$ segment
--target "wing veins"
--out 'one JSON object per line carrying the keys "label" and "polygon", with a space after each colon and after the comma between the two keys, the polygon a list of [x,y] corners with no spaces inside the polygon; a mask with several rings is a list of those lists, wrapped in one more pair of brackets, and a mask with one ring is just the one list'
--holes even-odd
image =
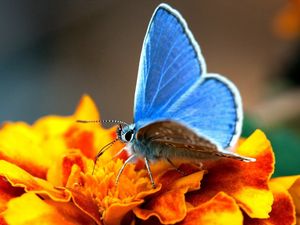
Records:
{"label": "wing veins", "polygon": [[[155,58],[157,54],[159,47],[158,49],[159,42],[160,42],[163,31],[162,28],[159,33],[159,35],[157,43],[155,49],[155,53],[154,51],[153,57]],[[153,65],[153,63],[151,64],[150,62],[150,65],[148,69],[145,81],[145,86],[147,86],[147,85],[149,74],[151,70],[151,65]],[[150,41],[150,37],[148,33],[147,36],[148,41],[147,45],[148,44],[150,43],[149,39]],[[144,91],[144,99],[146,99],[146,92]],[[152,26],[150,29],[154,29]],[[143,108],[144,110],[145,105],[145,103]],[[154,24],[150,25],[153,26],[154,26]],[[158,12],[159,11],[155,12],[158,13]],[[152,50],[151,46],[150,47]],[[145,91],[146,89],[144,88]]]}
{"label": "wing veins", "polygon": [[[166,81],[162,87],[160,87],[162,78],[161,76],[159,83],[158,84],[158,88],[157,88],[155,93],[150,104],[149,108],[151,108],[153,105],[156,99],[159,92],[159,90],[161,90],[167,86],[173,79],[177,78],[177,74],[183,70],[181,69],[185,69],[184,68],[189,62],[189,60],[185,60],[187,61],[183,64],[184,66],[178,71],[177,71],[175,75],[171,77],[168,81]],[[173,65],[185,52],[186,51],[182,51],[181,53],[177,55],[173,62],[168,66],[167,70],[163,73],[162,74],[163,77],[166,73]],[[189,49],[188,50],[189,52]]]}
{"label": "wing veins", "polygon": [[[177,94],[179,93],[188,86],[190,86],[190,83],[186,83],[185,85],[181,86],[181,88],[176,91],[169,99],[164,105],[164,106],[160,108],[162,109],[160,109],[155,113],[159,113],[166,108],[171,101],[173,101],[174,98],[177,98]],[[178,73],[182,71],[185,67],[191,63],[192,63],[194,62],[190,61],[188,62],[179,70],[178,71],[174,77],[176,77]],[[151,108],[152,107],[148,107],[148,109],[147,113],[149,113],[149,111]],[[174,104],[178,101],[176,101],[172,104]]]}

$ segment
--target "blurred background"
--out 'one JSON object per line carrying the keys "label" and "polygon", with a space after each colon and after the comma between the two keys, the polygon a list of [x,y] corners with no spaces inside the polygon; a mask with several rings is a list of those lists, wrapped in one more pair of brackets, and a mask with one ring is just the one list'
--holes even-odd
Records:
{"label": "blurred background", "polygon": [[[136,78],[141,47],[147,26],[153,11],[160,1],[135,0],[122,1],[116,0],[27,1],[0,1],[0,105],[0,123],[8,120],[13,121],[23,120],[31,123],[41,116],[51,114],[67,115],[72,113],[81,96],[85,93],[90,94],[99,106],[102,118],[132,121],[132,112]],[[243,135],[247,136],[257,128],[263,129],[271,140],[276,154],[277,165],[275,175],[300,174],[300,93],[299,84],[300,62],[300,0],[289,0],[255,1],[217,0],[172,0],[167,2],[180,11],[188,23],[202,49],[209,72],[217,72],[225,75],[237,85],[242,95],[246,116]]]}

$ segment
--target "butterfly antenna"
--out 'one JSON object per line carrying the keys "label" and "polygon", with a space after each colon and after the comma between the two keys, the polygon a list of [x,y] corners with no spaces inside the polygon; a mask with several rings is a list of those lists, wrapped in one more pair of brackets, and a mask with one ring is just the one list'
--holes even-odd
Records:
{"label": "butterfly antenna", "polygon": [[111,142],[102,147],[98,153],[97,154],[94,161],[94,165],[92,173],[93,176],[94,173],[98,158],[108,149],[117,141],[120,139],[117,138],[115,139]]}
{"label": "butterfly antenna", "polygon": [[118,120],[76,120],[76,122],[81,123],[114,123],[119,124],[128,125],[126,122]]}
{"label": "butterfly antenna", "polygon": [[128,125],[126,122],[118,120],[102,120],[103,123],[114,123],[119,124]]}

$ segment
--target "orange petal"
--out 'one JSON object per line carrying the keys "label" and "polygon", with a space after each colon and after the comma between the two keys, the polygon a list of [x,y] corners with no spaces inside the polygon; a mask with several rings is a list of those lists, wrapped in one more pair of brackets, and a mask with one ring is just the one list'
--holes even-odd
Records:
{"label": "orange petal", "polygon": [[202,184],[201,192],[194,193],[188,196],[188,201],[192,203],[195,206],[204,203],[221,191],[222,191],[234,197],[241,208],[252,218],[267,218],[272,206],[273,201],[273,197],[272,193],[269,189],[268,184],[269,179],[274,169],[274,155],[270,144],[263,132],[257,130],[237,148],[237,153],[247,156],[256,158],[256,162],[250,162],[248,163],[230,159],[223,159],[207,163],[203,166],[208,170],[208,174],[204,178]]}
{"label": "orange petal", "polygon": [[[40,119],[33,125],[34,129],[44,135],[44,139],[45,145],[43,145],[47,152],[53,152],[53,149],[55,149],[54,153],[58,152],[60,154],[53,154],[56,156],[60,156],[63,154],[67,153],[67,149],[76,148],[80,149],[84,153],[89,157],[94,157],[97,152],[97,148],[101,146],[98,140],[104,139],[103,141],[105,144],[111,141],[111,137],[107,134],[106,130],[102,129],[99,123],[83,124],[75,122],[77,119],[86,120],[99,120],[100,118],[96,105],[93,101],[88,95],[84,95],[81,99],[74,114],[71,116],[47,116]],[[59,140],[62,144],[58,145]],[[62,145],[63,149],[60,149],[61,145]]]}
{"label": "orange petal", "polygon": [[143,209],[137,207],[134,211],[135,215],[139,218],[143,220],[147,220],[150,216],[155,216],[159,219],[162,224],[172,224],[181,221],[186,215],[187,209],[185,205],[185,198],[184,196],[185,192],[182,188],[178,190],[171,190],[150,200],[147,204],[143,206]]}
{"label": "orange petal", "polygon": [[234,199],[225,193],[220,191],[218,194],[208,201],[201,205],[197,207],[190,210],[187,214],[184,220],[178,224],[183,225],[193,225],[195,224],[208,225],[212,224],[217,225],[243,225],[243,215]]}
{"label": "orange petal", "polygon": [[270,214],[269,213],[270,218],[266,219],[252,219],[246,216],[245,218],[245,222],[243,222],[247,225],[287,225],[296,224],[295,209],[292,199],[290,195],[283,186],[275,182],[270,182],[270,187],[273,193],[274,197],[274,202],[272,206],[272,210]]}
{"label": "orange petal", "polygon": [[91,158],[95,156],[96,148],[96,146],[94,146],[95,140],[95,134],[93,130],[87,131],[89,130],[83,130],[86,128],[80,129],[82,128],[75,125],[74,124],[65,134],[65,138],[68,148],[75,148],[79,149],[87,156]]}
{"label": "orange petal", "polygon": [[112,160],[107,157],[100,157],[98,161],[98,166],[95,170],[93,175],[91,175],[94,164],[92,160],[87,160],[87,169],[85,174],[80,172],[80,168],[76,165],[72,166],[72,171],[69,178],[68,183],[71,187],[70,189],[74,203],[83,211],[95,220],[99,222],[103,220],[105,224],[120,224],[125,215],[135,207],[143,202],[144,198],[160,190],[160,188],[152,189],[148,178],[145,171],[136,171],[134,164],[129,164],[125,169],[120,178],[118,186],[115,183],[116,179],[116,175],[123,164],[123,163],[120,159]]}
{"label": "orange petal", "polygon": [[110,206],[104,214],[104,218],[105,224],[110,225],[114,225],[121,224],[122,219],[124,218],[126,214],[132,210],[134,208],[144,202],[143,201],[141,198],[140,200],[139,200],[125,204],[123,203],[117,203]]}
{"label": "orange petal", "polygon": [[70,190],[72,194],[72,198],[75,205],[84,213],[90,217],[94,219],[94,222],[95,220],[97,224],[102,224],[101,219],[101,215],[99,211],[99,208],[93,199],[91,195],[87,194],[82,191],[71,188]]}
{"label": "orange petal", "polygon": [[[65,142],[68,148],[73,148],[80,149],[83,154],[89,158],[95,159],[95,157],[102,147],[113,141],[116,137],[116,128],[114,127],[110,129],[106,129],[102,128],[99,124],[74,124],[65,132],[64,137]],[[104,154],[100,157],[104,157],[109,155],[109,158],[120,150],[124,145],[118,142],[117,141],[114,145],[109,148],[106,152],[110,152],[110,154]]]}
{"label": "orange petal", "polygon": [[80,169],[80,171],[85,172],[87,167],[86,163],[86,159],[81,153],[79,150],[75,150],[62,157],[62,159],[57,161],[58,162],[54,162],[52,167],[48,170],[47,179],[50,182],[54,185],[59,186],[68,186],[66,185],[69,179],[72,169],[73,165],[77,165]]}
{"label": "orange petal", "polygon": [[3,212],[2,216],[7,223],[11,225],[22,225],[27,224],[34,225],[38,225],[42,224],[46,225],[59,224],[66,225],[95,224],[90,218],[86,216],[70,203],[56,203],[50,200],[46,201],[42,200],[33,193],[26,193],[20,197],[13,199],[9,201],[7,210]]}
{"label": "orange petal", "polygon": [[3,160],[0,160],[0,176],[4,177],[9,181],[12,186],[16,187],[20,187],[24,188],[26,192],[32,192],[51,197],[53,200],[60,201],[69,201],[70,199],[70,193],[66,191],[62,190],[58,190],[53,187],[53,185],[46,181],[42,179],[35,177],[28,173],[24,170],[15,165],[10,163]]}
{"label": "orange petal", "polygon": [[[99,148],[99,143],[95,143],[97,139],[101,139],[101,137],[96,137],[96,132],[101,132],[102,130],[100,123],[85,123],[87,124],[76,123],[76,120],[91,120],[96,121],[100,120],[100,116],[97,107],[95,103],[90,96],[84,95],[81,99],[73,116],[74,123],[69,129],[65,131],[64,138],[69,149],[70,148],[76,148],[81,150],[87,157],[93,158],[97,153],[97,148]],[[104,140],[105,143],[109,143],[112,139],[106,134],[108,141]]]}
{"label": "orange petal", "polygon": [[[109,129],[105,129],[101,127],[101,123],[96,123],[84,124],[76,123],[76,127],[72,127],[64,134],[68,137],[66,141],[70,148],[79,148],[86,156],[90,158],[94,158],[101,148],[116,138],[116,126]],[[73,116],[74,120],[100,120],[100,115],[97,107],[95,103],[89,95],[84,95],[81,99],[79,104]],[[113,155],[119,151],[124,145],[120,143],[115,143],[109,150]],[[76,130],[80,126],[80,131]]]}
{"label": "orange petal", "polygon": [[137,217],[143,220],[146,220],[153,216],[157,217],[162,224],[172,224],[181,221],[185,217],[187,212],[187,208],[185,200],[185,195],[188,191],[197,190],[200,188],[200,182],[202,179],[205,171],[199,171],[183,177],[176,171],[172,170],[173,171],[167,171],[164,175],[160,177],[160,182],[162,182],[164,187],[160,192],[150,199],[140,207],[135,208],[134,212]]}
{"label": "orange petal", "polygon": [[297,221],[300,225],[300,177],[299,175],[297,176],[291,176],[274,178],[271,180],[272,182],[282,186],[284,189],[288,191],[291,196],[293,200],[293,204],[295,205],[296,211]]}

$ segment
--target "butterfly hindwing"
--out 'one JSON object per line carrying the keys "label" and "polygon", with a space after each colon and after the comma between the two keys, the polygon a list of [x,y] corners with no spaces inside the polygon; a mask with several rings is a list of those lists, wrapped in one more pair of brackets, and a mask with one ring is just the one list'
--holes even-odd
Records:
{"label": "butterfly hindwing", "polygon": [[223,157],[232,158],[243,161],[252,161],[252,158],[244,157],[239,155],[228,151],[222,150],[218,144],[214,143],[207,138],[200,136],[192,130],[181,124],[175,121],[167,121],[160,121],[149,124],[139,130],[137,134],[137,140],[142,143],[146,143],[152,146],[144,146],[153,149],[152,153],[148,153],[148,158],[167,158],[171,159],[175,158],[200,160],[203,159],[211,159]]}
{"label": "butterfly hindwing", "polygon": [[135,96],[134,121],[140,121],[146,118],[153,118],[158,112],[162,112],[173,104],[173,102],[190,88],[202,73],[206,73],[206,66],[199,47],[196,43],[184,20],[177,11],[162,3],[155,11],[151,20],[145,37],[141,55]]}
{"label": "butterfly hindwing", "polygon": [[224,149],[231,146],[236,143],[241,131],[242,121],[242,106],[239,93],[232,83],[220,75],[211,74],[206,76],[204,80],[196,82],[194,86],[192,87],[183,95],[166,111],[164,113],[163,117],[168,118],[173,118],[181,122],[192,129],[197,133],[208,138],[216,141]]}

